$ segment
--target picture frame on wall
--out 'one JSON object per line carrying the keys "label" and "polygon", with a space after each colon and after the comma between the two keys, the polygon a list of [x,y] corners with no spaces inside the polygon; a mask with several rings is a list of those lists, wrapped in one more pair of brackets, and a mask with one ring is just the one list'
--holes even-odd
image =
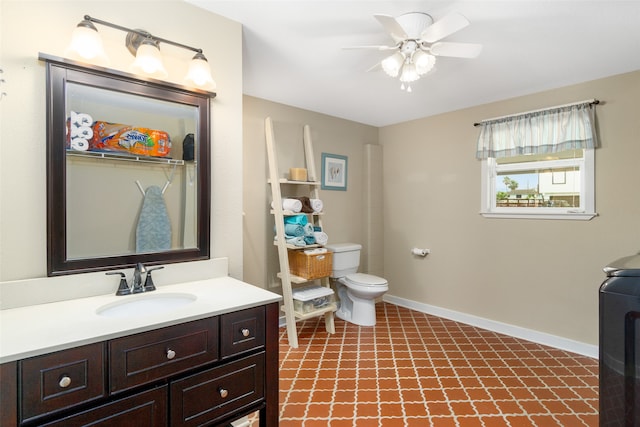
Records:
{"label": "picture frame on wall", "polygon": [[321,189],[326,190],[333,190],[346,191],[347,187],[347,174],[348,158],[349,157],[335,154],[323,153],[321,155]]}

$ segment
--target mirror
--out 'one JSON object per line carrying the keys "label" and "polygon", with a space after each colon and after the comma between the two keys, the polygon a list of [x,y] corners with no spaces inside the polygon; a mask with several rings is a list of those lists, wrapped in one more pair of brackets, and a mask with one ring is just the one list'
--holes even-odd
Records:
{"label": "mirror", "polygon": [[208,259],[210,242],[209,100],[214,94],[154,80],[142,80],[138,77],[99,67],[86,66],[72,61],[41,54],[47,65],[47,138],[48,276],[130,267],[139,262],[153,264]]}

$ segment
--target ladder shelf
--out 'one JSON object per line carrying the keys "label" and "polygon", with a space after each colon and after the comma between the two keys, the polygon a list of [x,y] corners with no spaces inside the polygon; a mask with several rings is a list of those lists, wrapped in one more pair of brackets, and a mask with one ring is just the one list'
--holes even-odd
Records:
{"label": "ladder shelf", "polygon": [[271,117],[265,118],[265,129],[269,174],[268,183],[271,187],[272,199],[272,213],[274,217],[276,232],[276,238],[273,243],[277,247],[280,267],[280,271],[276,276],[281,280],[283,293],[283,303],[282,310],[285,314],[288,342],[291,347],[298,348],[298,342],[296,322],[323,315],[325,320],[325,327],[328,333],[335,334],[334,313],[338,307],[335,301],[308,313],[299,313],[294,310],[292,286],[319,280],[322,286],[330,288],[329,277],[324,277],[310,280],[290,274],[288,251],[322,247],[317,244],[302,246],[296,246],[286,243],[284,229],[284,218],[293,215],[307,215],[310,221],[324,229],[322,225],[321,213],[294,213],[283,210],[282,203],[281,186],[292,185],[309,185],[309,198],[319,198],[320,181],[316,181],[315,165],[312,146],[310,128],[306,124],[303,129],[303,137],[305,160],[309,181],[297,181],[280,178],[277,164],[275,139]]}

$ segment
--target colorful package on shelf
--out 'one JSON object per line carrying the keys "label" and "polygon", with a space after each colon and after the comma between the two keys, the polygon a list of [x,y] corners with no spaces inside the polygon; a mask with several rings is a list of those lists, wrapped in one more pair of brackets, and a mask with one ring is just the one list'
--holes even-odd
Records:
{"label": "colorful package on shelf", "polygon": [[169,135],[163,131],[151,129],[101,121],[96,121],[93,126],[93,137],[90,143],[90,149],[100,151],[116,151],[129,153],[143,156],[164,157],[169,155],[171,150],[171,141]]}

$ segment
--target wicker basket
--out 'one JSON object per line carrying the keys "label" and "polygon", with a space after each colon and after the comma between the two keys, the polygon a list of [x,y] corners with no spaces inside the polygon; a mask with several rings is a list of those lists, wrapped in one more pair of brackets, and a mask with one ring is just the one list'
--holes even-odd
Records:
{"label": "wicker basket", "polygon": [[332,252],[309,254],[301,250],[292,250],[288,252],[289,264],[291,274],[310,280],[330,276],[332,268]]}

